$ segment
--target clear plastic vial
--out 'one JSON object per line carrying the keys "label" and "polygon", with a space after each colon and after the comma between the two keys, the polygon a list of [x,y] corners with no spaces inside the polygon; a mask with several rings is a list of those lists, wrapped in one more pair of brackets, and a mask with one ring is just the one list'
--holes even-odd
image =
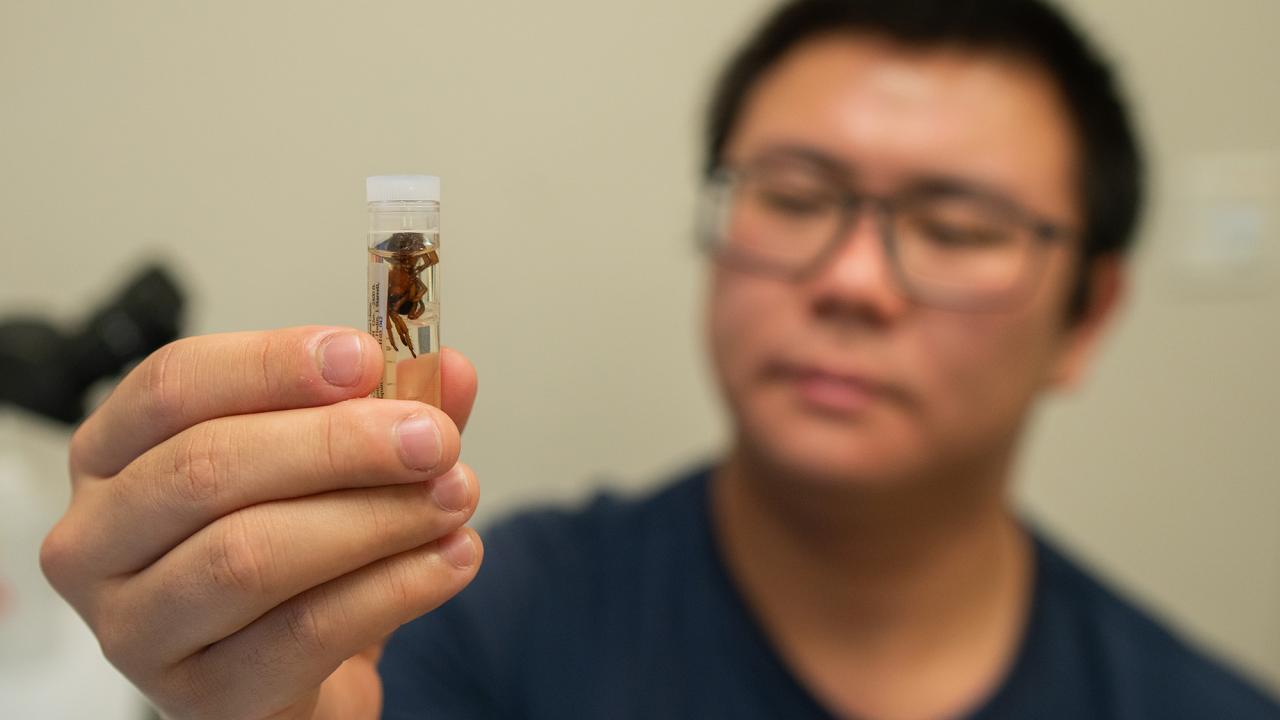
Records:
{"label": "clear plastic vial", "polygon": [[438,290],[439,255],[440,181],[436,176],[369,176],[367,184],[369,226],[368,239],[368,330],[382,346],[384,376],[373,397],[415,400],[440,406],[440,316]]}

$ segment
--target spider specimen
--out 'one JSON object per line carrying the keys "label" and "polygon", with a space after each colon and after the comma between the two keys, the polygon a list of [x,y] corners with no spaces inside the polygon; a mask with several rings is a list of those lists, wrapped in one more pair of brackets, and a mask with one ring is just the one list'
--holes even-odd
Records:
{"label": "spider specimen", "polygon": [[[387,259],[389,266],[387,300],[387,315],[401,341],[410,351],[413,358],[417,356],[405,319],[417,319],[425,312],[424,300],[428,288],[419,275],[426,269],[439,262],[437,252],[426,243],[423,234],[411,232],[394,233],[381,247],[392,253]],[[392,348],[398,350],[394,334],[388,333]]]}

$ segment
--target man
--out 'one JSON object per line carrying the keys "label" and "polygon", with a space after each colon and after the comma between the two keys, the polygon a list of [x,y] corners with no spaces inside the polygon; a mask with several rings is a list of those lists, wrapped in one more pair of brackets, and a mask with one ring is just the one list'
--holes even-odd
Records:
{"label": "man", "polygon": [[1008,497],[1011,463],[1031,406],[1043,391],[1077,382],[1120,295],[1139,198],[1137,146],[1106,69],[1056,13],[1034,0],[797,0],[779,11],[728,67],[712,109],[702,229],[712,260],[706,329],[735,434],[725,458],[640,501],[600,500],[580,512],[528,512],[493,529],[479,576],[480,542],[464,524],[478,498],[475,476],[455,458],[476,386],[470,366],[454,352],[443,355],[444,413],[408,403],[362,399],[377,381],[376,347],[358,333],[311,329],[184,340],[148,359],[77,433],[72,446],[73,503],[41,552],[46,572],[100,636],[107,656],[172,717],[335,718],[572,718],[1278,718],[1280,708],[1095,582],[1012,513]]}

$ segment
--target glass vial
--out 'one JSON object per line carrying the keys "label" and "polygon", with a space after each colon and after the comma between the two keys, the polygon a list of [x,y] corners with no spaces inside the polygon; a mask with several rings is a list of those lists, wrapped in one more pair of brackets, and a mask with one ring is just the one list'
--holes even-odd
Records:
{"label": "glass vial", "polygon": [[414,400],[440,406],[440,316],[438,290],[439,253],[440,181],[437,176],[369,176],[367,184],[369,226],[368,237],[368,329],[382,346],[383,376],[373,397]]}

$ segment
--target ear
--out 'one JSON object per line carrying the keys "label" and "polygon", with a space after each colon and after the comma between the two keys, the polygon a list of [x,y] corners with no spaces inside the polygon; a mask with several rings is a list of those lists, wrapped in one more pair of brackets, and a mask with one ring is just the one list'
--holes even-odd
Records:
{"label": "ear", "polygon": [[1100,339],[1125,297],[1128,287],[1127,263],[1118,254],[1095,259],[1086,270],[1089,280],[1089,293],[1086,305],[1081,315],[1073,320],[1063,333],[1057,356],[1051,368],[1047,382],[1049,386],[1059,389],[1073,389],[1080,384],[1093,358]]}

